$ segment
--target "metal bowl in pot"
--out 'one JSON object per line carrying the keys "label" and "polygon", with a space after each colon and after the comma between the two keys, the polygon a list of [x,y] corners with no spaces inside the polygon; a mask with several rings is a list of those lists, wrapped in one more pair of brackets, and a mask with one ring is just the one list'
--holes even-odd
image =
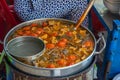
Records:
{"label": "metal bowl in pot", "polygon": [[[102,52],[105,47],[106,46],[105,41],[103,36],[99,36],[101,37],[96,41],[95,37],[94,36],[90,30],[88,28],[81,26],[82,27],[87,30],[90,34],[94,41],[95,46],[94,47],[93,51],[92,52],[87,58],[82,61],[70,66],[63,67],[57,68],[42,68],[28,65],[21,62],[13,57],[7,52],[5,47],[9,40],[9,37],[17,30],[25,26],[26,25],[28,25],[32,23],[38,23],[40,24],[45,21],[50,20],[54,20],[61,21],[65,23],[71,24],[75,24],[75,22],[63,19],[53,18],[45,18],[43,19],[38,19],[25,22],[22,23],[16,26],[9,31],[5,37],[4,42],[4,49],[6,53],[7,58],[8,58],[12,65],[13,65],[19,69],[30,74],[38,76],[52,77],[65,76],[72,74],[73,74],[78,71],[82,71],[84,69],[89,65],[90,65],[91,61],[92,61],[95,54],[98,54]],[[103,41],[104,44],[102,49],[101,50],[97,52],[96,49],[97,44],[101,41]]]}
{"label": "metal bowl in pot", "polygon": [[16,57],[16,58],[24,60],[31,63],[31,62],[35,60],[44,53],[45,48],[45,44],[44,44],[43,40],[35,37],[29,36],[19,36],[21,37],[17,37],[12,39],[7,43],[6,48],[7,52],[14,57]]}

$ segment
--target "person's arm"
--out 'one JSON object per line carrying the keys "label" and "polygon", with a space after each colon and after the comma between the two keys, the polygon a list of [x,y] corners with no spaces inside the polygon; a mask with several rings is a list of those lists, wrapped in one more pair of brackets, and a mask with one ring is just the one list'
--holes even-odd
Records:
{"label": "person's arm", "polygon": [[[33,2],[32,0],[14,0],[14,8],[16,12],[21,19],[25,21],[32,20],[32,19],[36,19],[42,16],[43,13],[42,13],[42,10],[37,10],[40,9],[40,6],[37,7],[37,4],[41,5],[39,3],[36,2],[36,4],[35,4],[35,2]],[[36,0],[35,0],[36,1]],[[35,5],[36,5],[36,6]]]}

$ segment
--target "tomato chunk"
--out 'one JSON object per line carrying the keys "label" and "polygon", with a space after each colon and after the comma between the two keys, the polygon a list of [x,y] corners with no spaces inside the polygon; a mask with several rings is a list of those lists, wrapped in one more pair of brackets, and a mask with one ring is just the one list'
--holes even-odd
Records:
{"label": "tomato chunk", "polygon": [[67,63],[68,62],[64,59],[60,59],[56,62],[61,66],[65,66]]}
{"label": "tomato chunk", "polygon": [[52,64],[48,64],[47,67],[48,68],[55,68],[55,65],[51,63]]}
{"label": "tomato chunk", "polygon": [[59,33],[56,32],[52,33],[52,36],[58,36],[58,34]]}
{"label": "tomato chunk", "polygon": [[69,31],[67,32],[66,33],[67,36],[72,36],[74,34],[70,31]]}
{"label": "tomato chunk", "polygon": [[46,44],[46,48],[50,49],[55,48],[55,45],[51,43],[47,43],[49,44]]}
{"label": "tomato chunk", "polygon": [[69,41],[65,38],[62,38],[61,41],[65,42]]}
{"label": "tomato chunk", "polygon": [[27,31],[31,29],[31,27],[29,26],[27,26],[22,29],[26,31]]}
{"label": "tomato chunk", "polygon": [[94,45],[93,41],[91,40],[87,40],[87,41],[83,43],[83,47],[93,47]]}
{"label": "tomato chunk", "polygon": [[72,61],[75,61],[77,59],[76,55],[72,54],[68,56],[68,59]]}
{"label": "tomato chunk", "polygon": [[31,24],[32,27],[35,27],[39,24],[34,23]]}
{"label": "tomato chunk", "polygon": [[64,48],[66,46],[66,42],[60,41],[57,43],[58,48],[59,47]]}
{"label": "tomato chunk", "polygon": [[68,61],[67,66],[69,66],[75,64],[75,62],[73,61]]}

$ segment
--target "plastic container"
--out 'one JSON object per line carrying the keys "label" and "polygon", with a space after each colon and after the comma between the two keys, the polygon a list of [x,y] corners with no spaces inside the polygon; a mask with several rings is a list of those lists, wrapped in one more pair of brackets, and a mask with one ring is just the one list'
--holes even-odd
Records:
{"label": "plastic container", "polygon": [[116,75],[113,79],[114,80],[120,80],[120,73]]}

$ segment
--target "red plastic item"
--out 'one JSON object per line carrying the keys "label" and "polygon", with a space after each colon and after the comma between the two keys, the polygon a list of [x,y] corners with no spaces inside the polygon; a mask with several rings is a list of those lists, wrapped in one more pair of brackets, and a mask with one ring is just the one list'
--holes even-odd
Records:
{"label": "red plastic item", "polygon": [[93,32],[95,36],[99,36],[97,35],[99,31],[100,32],[105,31],[105,28],[104,27],[97,16],[93,10],[92,9],[90,15],[91,13],[92,24],[91,22],[92,26]]}
{"label": "red plastic item", "polygon": [[[2,42],[6,34],[10,29],[16,25],[21,22],[19,18],[17,17],[14,10],[14,6],[12,5],[7,4],[6,0],[0,0],[0,39]],[[0,43],[0,51],[2,51],[3,47],[2,43],[1,45]],[[13,4],[13,0],[9,0],[10,4]]]}

